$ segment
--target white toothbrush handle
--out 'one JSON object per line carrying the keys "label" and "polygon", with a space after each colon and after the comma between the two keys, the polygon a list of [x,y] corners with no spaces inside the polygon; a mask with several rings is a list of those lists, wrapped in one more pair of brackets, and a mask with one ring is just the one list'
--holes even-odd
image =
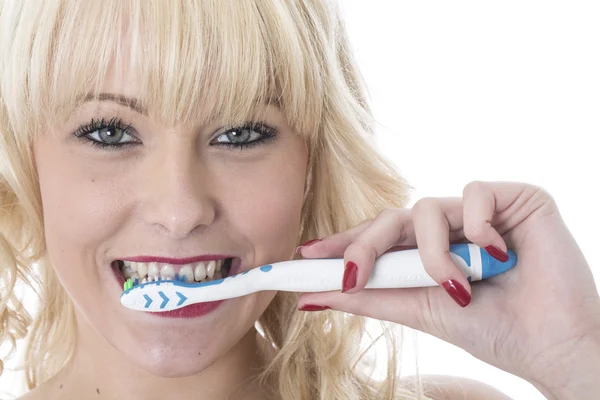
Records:
{"label": "white toothbrush handle", "polygon": [[[122,304],[131,309],[145,311],[166,311],[184,307],[190,304],[234,298],[260,291],[269,290],[299,292],[311,292],[336,291],[341,289],[344,267],[344,259],[302,259],[275,263],[257,268],[229,277],[211,282],[192,284],[175,281],[147,282],[125,291],[121,297]],[[422,262],[418,248],[385,253],[377,259],[365,288],[403,288],[437,286],[436,282],[428,275]],[[500,274],[515,266],[517,258],[513,251],[508,250],[509,259],[504,262],[494,259],[485,250],[474,244],[455,244],[450,246],[450,256],[469,281],[476,281]]]}
{"label": "white toothbrush handle", "polygon": [[[251,280],[258,285],[260,290],[274,290],[300,292],[315,292],[341,290],[344,267],[344,259],[304,259],[277,263],[267,272],[259,272],[259,268],[250,272],[256,273]],[[439,285],[427,274],[421,259],[418,249],[410,249],[383,254],[377,259],[367,284],[365,288],[401,288],[435,286]],[[470,249],[471,263],[469,267],[462,258],[452,253],[450,255],[463,273],[473,281],[481,279],[481,259],[478,246],[474,245],[474,251]]]}

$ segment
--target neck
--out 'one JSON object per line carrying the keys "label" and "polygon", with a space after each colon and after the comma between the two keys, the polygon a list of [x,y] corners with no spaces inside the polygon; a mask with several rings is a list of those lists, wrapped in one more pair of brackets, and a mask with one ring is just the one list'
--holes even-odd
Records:
{"label": "neck", "polygon": [[52,387],[46,388],[57,392],[59,397],[84,399],[104,400],[121,399],[154,399],[175,398],[179,400],[194,399],[267,399],[266,387],[260,387],[255,378],[258,372],[266,365],[267,359],[265,352],[264,340],[253,328],[227,353],[207,368],[192,376],[173,378],[165,378],[152,375],[132,364],[107,342],[79,315],[78,320],[78,337],[74,355],[69,364],[54,378],[47,384]]}

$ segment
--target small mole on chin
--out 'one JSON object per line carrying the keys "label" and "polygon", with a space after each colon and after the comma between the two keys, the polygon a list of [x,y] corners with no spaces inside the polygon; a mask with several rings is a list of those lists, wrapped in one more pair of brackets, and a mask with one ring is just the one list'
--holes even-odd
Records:
{"label": "small mole on chin", "polygon": [[98,388],[96,390],[97,394],[100,394],[100,392]]}

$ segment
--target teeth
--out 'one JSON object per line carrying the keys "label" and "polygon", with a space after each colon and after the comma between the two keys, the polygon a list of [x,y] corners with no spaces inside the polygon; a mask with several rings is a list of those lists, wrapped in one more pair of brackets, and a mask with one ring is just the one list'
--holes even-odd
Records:
{"label": "teeth", "polygon": [[148,270],[148,264],[144,263],[132,263],[136,266],[138,275],[142,278],[146,277]]}
{"label": "teeth", "polygon": [[[147,272],[148,276],[152,276],[155,277],[159,272],[159,267],[157,263],[149,263],[148,265]],[[138,268],[139,270],[139,267]]]}
{"label": "teeth", "polygon": [[204,263],[202,262],[198,262],[195,267],[194,272],[194,277],[195,281],[201,281],[205,279],[206,277],[206,268]]}
{"label": "teeth", "polygon": [[214,260],[211,260],[206,267],[207,275],[208,278],[211,279],[214,277],[215,270],[216,266],[216,264]]}
{"label": "teeth", "polygon": [[132,277],[133,272],[130,266],[126,264],[124,264],[124,265],[122,268],[122,273],[123,275],[126,280]]}
{"label": "teeth", "polygon": [[172,265],[168,264],[163,264],[163,265],[160,271],[160,275],[162,279],[173,279],[175,275],[174,268]]}
{"label": "teeth", "polygon": [[194,272],[192,269],[192,265],[194,264],[188,264],[181,268],[180,272],[179,270],[179,275],[180,279],[185,281],[186,282],[190,282],[194,281]]}
{"label": "teeth", "polygon": [[130,279],[133,281],[138,280],[139,284],[149,282],[164,280],[174,280],[177,271],[178,279],[190,283],[195,281],[200,282],[210,280],[223,279],[223,274],[222,267],[225,260],[213,260],[205,262],[200,262],[184,265],[183,266],[159,263],[153,262],[149,263],[122,261],[123,265],[121,271],[126,280]]}

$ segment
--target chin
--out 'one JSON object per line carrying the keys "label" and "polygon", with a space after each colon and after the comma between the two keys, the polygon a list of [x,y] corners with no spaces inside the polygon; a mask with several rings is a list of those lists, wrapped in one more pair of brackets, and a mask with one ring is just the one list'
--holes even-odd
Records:
{"label": "chin", "polygon": [[207,368],[224,355],[235,344],[227,342],[215,343],[209,346],[200,344],[201,339],[197,339],[195,345],[185,344],[180,343],[176,345],[164,344],[146,344],[146,346],[140,346],[134,349],[130,348],[118,348],[119,353],[128,358],[130,363],[152,375],[159,377],[170,378],[184,377],[196,374]]}

